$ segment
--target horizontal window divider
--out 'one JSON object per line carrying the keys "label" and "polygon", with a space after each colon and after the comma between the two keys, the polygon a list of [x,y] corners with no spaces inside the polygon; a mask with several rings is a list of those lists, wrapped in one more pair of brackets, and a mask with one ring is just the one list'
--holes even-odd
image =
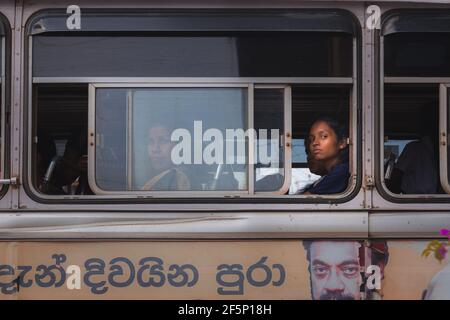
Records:
{"label": "horizontal window divider", "polygon": [[384,77],[384,83],[434,83],[438,84],[443,83],[450,83],[450,77]]}
{"label": "horizontal window divider", "polygon": [[325,201],[342,199],[350,195],[353,191],[355,183],[352,178],[348,188],[345,192],[337,194],[321,195],[316,194],[312,195],[294,194],[279,194],[278,191],[256,191],[253,195],[246,191],[238,191],[234,192],[226,191],[131,191],[107,192],[107,194],[83,195],[52,195],[39,193],[33,186],[31,189],[35,194],[39,194],[39,198],[47,200],[57,200],[61,201],[70,200],[106,200],[117,199],[117,200],[170,199],[188,200],[193,198],[201,192],[200,202],[210,199],[253,199],[258,198],[265,199],[269,198],[275,201],[278,199],[291,199],[294,203],[296,199],[313,200],[320,200]]}
{"label": "horizontal window divider", "polygon": [[163,83],[172,84],[195,83],[263,83],[274,84],[278,83],[283,84],[338,84],[353,84],[354,80],[352,77],[260,77],[228,77],[224,78],[218,77],[33,77],[33,83],[116,83],[120,84],[125,83]]}

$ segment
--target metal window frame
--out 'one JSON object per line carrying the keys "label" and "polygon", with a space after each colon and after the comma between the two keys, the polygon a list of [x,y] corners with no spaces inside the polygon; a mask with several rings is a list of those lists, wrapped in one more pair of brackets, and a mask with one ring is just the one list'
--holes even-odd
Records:
{"label": "metal window frame", "polygon": [[[249,137],[249,145],[248,154],[249,158],[248,175],[248,190],[244,191],[200,191],[203,198],[214,197],[231,197],[235,196],[244,197],[270,196],[275,197],[280,196],[285,198],[290,186],[290,182],[292,174],[291,169],[292,122],[291,105],[291,86],[287,85],[282,86],[278,85],[268,85],[235,83],[231,80],[227,82],[217,83],[193,83],[186,77],[182,83],[161,83],[156,80],[150,83],[98,83],[89,85],[89,123],[88,136],[95,135],[95,89],[102,87],[117,88],[121,87],[138,88],[198,88],[215,87],[219,88],[224,87],[248,87],[248,127],[253,129],[254,113],[254,100],[253,98],[254,88],[285,88],[284,119],[286,129],[284,134],[285,168],[285,177],[283,185],[280,189],[272,191],[255,191],[254,187],[255,183],[254,174],[254,147],[256,140]],[[91,143],[96,143],[94,138],[88,142],[89,173],[88,178],[90,186],[96,195],[123,196],[143,196],[167,198],[194,197],[198,197],[198,191],[105,191],[98,187],[95,182],[95,156],[91,157],[92,151]],[[340,198],[352,191],[356,180],[352,178],[346,191],[340,194],[326,195],[287,195],[292,198],[305,198],[309,197],[320,198]],[[356,107],[356,102],[352,101],[350,105]],[[351,99],[356,95],[353,89]],[[356,121],[356,117],[354,115],[351,120]],[[355,147],[351,149],[356,153]],[[350,111],[350,116],[354,113]]]}
{"label": "metal window frame", "polygon": [[[351,154],[350,161],[351,175],[347,189],[343,193],[327,195],[286,195],[280,191],[276,193],[270,192],[254,192],[254,194],[248,194],[233,196],[226,196],[222,193],[220,197],[214,199],[239,198],[258,201],[266,201],[293,203],[299,200],[303,203],[328,203],[336,199],[339,203],[348,202],[360,192],[356,188],[361,182],[358,172],[358,165],[363,166],[358,154],[360,145],[361,135],[360,128],[358,124],[359,115],[358,102],[362,99],[358,80],[359,76],[358,68],[359,64],[358,33],[353,35],[353,73],[351,77],[276,77],[230,78],[210,77],[204,78],[200,77],[190,78],[168,77],[151,78],[145,77],[32,77],[33,49],[32,51],[33,35],[28,32],[28,100],[28,130],[26,147],[28,154],[24,160],[27,168],[26,182],[24,184],[27,194],[34,200],[40,203],[53,203],[57,204],[82,203],[84,199],[88,202],[102,203],[106,200],[122,200],[130,204],[131,200],[158,199],[154,196],[124,196],[115,199],[110,196],[94,195],[45,195],[36,190],[32,182],[31,136],[33,125],[32,90],[33,84],[42,83],[122,83],[126,82],[139,83],[146,83],[156,81],[162,83],[183,83],[187,81],[195,83],[252,83],[260,85],[266,84],[278,85],[287,85],[304,84],[309,85],[346,84],[351,85],[350,122],[350,148]],[[254,176],[254,169],[248,172]],[[206,200],[211,197],[200,197]],[[166,197],[158,196],[160,200]],[[175,195],[171,193],[170,199]],[[29,28],[31,23],[27,22]],[[253,178],[250,182],[254,184]],[[179,200],[185,199],[178,197]],[[354,131],[353,126],[356,126]]]}
{"label": "metal window frame", "polygon": [[1,154],[0,161],[0,179],[5,179],[5,164],[6,158],[5,153],[6,149],[5,146],[6,138],[5,136],[6,132],[5,128],[6,124],[6,87],[5,89],[6,81],[6,74],[5,70],[6,66],[6,52],[5,47],[6,45],[5,36],[0,36],[2,37],[1,41],[2,45],[1,55],[0,60],[1,58],[1,68],[2,68],[0,76],[1,96],[1,122],[0,127],[1,125],[0,141],[1,145],[0,150]]}
{"label": "metal window frame", "polygon": [[138,190],[126,191],[109,191],[101,189],[96,182],[96,167],[95,163],[96,157],[96,110],[96,90],[99,88],[127,88],[131,89],[140,88],[190,88],[194,89],[207,88],[242,88],[247,89],[247,103],[246,108],[247,124],[248,128],[253,128],[253,84],[218,83],[169,83],[165,84],[156,82],[150,83],[93,83],[89,84],[88,128],[88,178],[89,184],[93,192],[100,195],[110,195],[111,197],[128,195],[135,196],[149,196],[165,198],[166,197],[176,198],[183,197],[197,197],[200,192],[202,197],[233,196],[239,196],[252,195],[254,192],[254,184],[252,170],[254,170],[254,163],[253,152],[255,140],[252,135],[248,135],[248,146],[247,150],[248,154],[247,175],[247,190],[225,191],[200,191],[196,190],[182,191],[157,191],[149,190],[142,191]]}
{"label": "metal window frame", "polygon": [[[379,181],[380,195],[387,200],[391,202],[398,203],[433,202],[446,202],[450,201],[450,194],[397,194],[390,191],[385,184],[383,166],[382,166],[384,159],[384,135],[385,131],[384,122],[384,88],[385,84],[435,84],[440,85],[444,82],[450,82],[450,77],[384,77],[384,36],[380,34],[379,51],[379,120],[378,118],[379,126],[378,138],[379,140],[379,156],[377,160],[378,172],[377,181]],[[440,156],[440,170],[441,168],[442,156]]]}
{"label": "metal window frame", "polygon": [[449,105],[448,92],[450,89],[450,82],[445,84],[440,84],[439,91],[439,101],[440,105],[439,110],[439,167],[439,173],[441,185],[445,192],[450,193],[450,186],[448,172],[448,154],[449,152],[448,147],[449,143],[448,134],[449,133],[448,126],[448,113]]}
{"label": "metal window frame", "polygon": [[11,78],[9,78],[9,74],[11,71],[11,63],[12,55],[10,50],[12,50],[12,29],[9,21],[3,13],[0,13],[0,39],[2,47],[0,61],[1,65],[0,82],[0,90],[1,94],[0,105],[0,144],[1,142],[0,151],[0,199],[6,195],[9,189],[9,184],[18,184],[19,179],[15,176],[12,173],[9,161],[11,157],[11,150],[9,149],[11,145],[11,138],[9,130],[11,124],[8,125],[7,116],[12,107],[8,105],[12,99],[10,90],[11,88]]}
{"label": "metal window frame", "polygon": [[254,83],[260,85],[266,84],[270,85],[281,84],[279,85],[294,84],[353,84],[355,80],[351,77],[32,77],[32,83],[35,84],[45,83],[49,84],[68,83],[72,84],[79,83],[83,83],[87,84],[92,83],[120,83],[118,84],[127,83],[143,84],[156,82],[162,84],[181,83],[225,83]]}

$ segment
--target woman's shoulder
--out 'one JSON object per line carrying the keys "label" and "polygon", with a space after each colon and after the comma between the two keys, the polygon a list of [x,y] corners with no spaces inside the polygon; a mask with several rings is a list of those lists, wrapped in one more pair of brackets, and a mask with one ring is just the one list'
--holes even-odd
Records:
{"label": "woman's shoulder", "polygon": [[344,162],[334,166],[332,170],[326,175],[315,185],[307,191],[311,193],[318,194],[333,194],[343,192],[347,188],[348,182],[348,178],[350,177],[349,168],[349,162]]}
{"label": "woman's shoulder", "polygon": [[334,177],[339,177],[345,175],[349,175],[349,163],[347,162],[342,162],[344,163],[340,163],[334,166],[332,169],[325,177],[331,178]]}

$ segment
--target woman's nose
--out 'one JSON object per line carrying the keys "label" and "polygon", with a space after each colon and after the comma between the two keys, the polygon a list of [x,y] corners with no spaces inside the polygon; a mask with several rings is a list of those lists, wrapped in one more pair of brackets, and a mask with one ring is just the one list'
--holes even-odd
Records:
{"label": "woman's nose", "polygon": [[314,146],[317,146],[319,143],[319,139],[315,139],[312,141],[312,145]]}
{"label": "woman's nose", "polygon": [[151,152],[156,153],[158,153],[160,150],[160,145],[157,143],[152,143],[151,145],[150,143],[150,148]]}

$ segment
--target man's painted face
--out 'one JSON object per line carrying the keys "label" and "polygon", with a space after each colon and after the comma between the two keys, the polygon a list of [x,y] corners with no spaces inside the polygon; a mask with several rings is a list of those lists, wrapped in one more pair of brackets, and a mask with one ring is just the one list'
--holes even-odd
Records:
{"label": "man's painted face", "polygon": [[166,128],[161,126],[156,126],[149,129],[148,142],[148,152],[150,161],[153,168],[160,171],[166,170],[172,166],[171,155],[173,144],[170,139],[170,134]]}
{"label": "man's painted face", "polygon": [[360,293],[360,287],[362,280],[359,270],[359,251],[360,243],[353,241],[341,242],[316,241],[311,244],[310,251],[310,260],[312,293],[314,300],[358,300],[361,298]]}

